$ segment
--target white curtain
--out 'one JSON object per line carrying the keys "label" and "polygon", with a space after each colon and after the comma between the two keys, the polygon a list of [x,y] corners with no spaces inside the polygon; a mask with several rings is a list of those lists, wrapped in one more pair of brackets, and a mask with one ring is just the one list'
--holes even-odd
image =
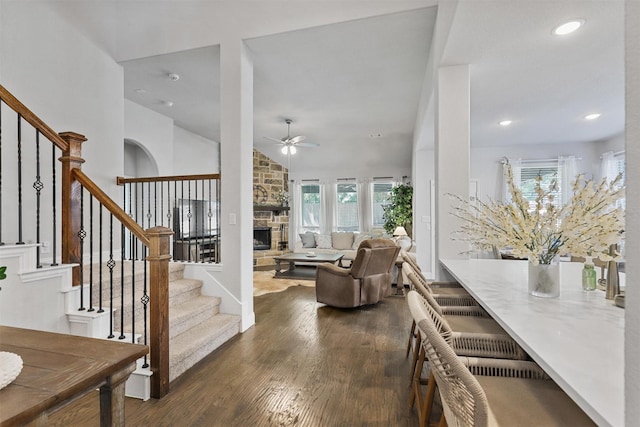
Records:
{"label": "white curtain", "polygon": [[336,200],[336,184],[333,182],[321,182],[320,185],[321,202],[320,229],[320,234],[329,234],[333,231],[334,225],[334,216]]}
{"label": "white curtain", "polygon": [[371,228],[372,221],[371,216],[370,185],[370,181],[365,179],[357,182],[358,213],[359,231],[364,232]]}
{"label": "white curtain", "polygon": [[519,187],[520,183],[521,175],[521,164],[522,162],[520,158],[512,159],[504,158],[502,164],[503,181],[502,190],[502,201],[506,204],[510,203],[512,199],[508,187],[507,180],[507,176],[506,172],[507,164],[511,165],[515,187]]}
{"label": "white curtain", "polygon": [[290,184],[290,198],[289,205],[291,208],[289,216],[289,244],[290,248],[294,248],[294,243],[299,240],[299,233],[301,233],[302,215],[302,207],[301,203],[302,199],[302,185],[300,181],[292,181]]}
{"label": "white curtain", "polygon": [[602,155],[601,170],[601,178],[606,178],[608,182],[609,182],[615,179],[618,173],[615,156],[613,152],[607,152]]}
{"label": "white curtain", "polygon": [[576,156],[559,156],[558,161],[559,176],[561,195],[561,205],[566,204],[571,199],[573,191],[572,186],[576,178],[577,171],[576,162]]}

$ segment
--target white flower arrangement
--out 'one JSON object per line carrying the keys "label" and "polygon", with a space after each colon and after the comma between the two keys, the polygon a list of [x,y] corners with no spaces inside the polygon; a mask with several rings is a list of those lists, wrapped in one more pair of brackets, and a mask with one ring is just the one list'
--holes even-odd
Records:
{"label": "white flower arrangement", "polygon": [[272,197],[278,202],[282,204],[290,202],[289,201],[289,197],[290,197],[288,192],[283,190],[281,190],[277,193],[272,194]]}
{"label": "white flower arrangement", "polygon": [[624,197],[624,188],[621,184],[621,175],[609,183],[604,179],[597,184],[579,174],[573,184],[573,195],[570,201],[560,209],[553,206],[554,194],[557,190],[557,183],[555,179],[547,189],[542,188],[540,176],[536,181],[535,189],[536,193],[535,209],[530,210],[530,203],[514,183],[511,167],[508,164],[506,169],[508,188],[512,198],[510,203],[506,204],[490,200],[485,203],[478,200],[469,201],[453,195],[459,203],[453,209],[452,214],[462,220],[463,224],[460,230],[454,233],[453,239],[469,242],[473,251],[491,251],[494,247],[503,248],[511,248],[513,257],[525,258],[534,263],[549,264],[555,257],[570,254],[576,256],[598,258],[603,261],[619,258],[619,254],[609,255],[609,246],[620,241],[624,226],[624,210],[620,207],[616,207],[616,202]]}

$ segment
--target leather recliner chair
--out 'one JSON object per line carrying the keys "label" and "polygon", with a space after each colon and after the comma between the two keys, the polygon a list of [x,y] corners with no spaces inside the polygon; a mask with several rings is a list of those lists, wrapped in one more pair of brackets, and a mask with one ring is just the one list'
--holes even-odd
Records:
{"label": "leather recliner chair", "polygon": [[391,294],[392,271],[400,249],[394,242],[388,239],[370,239],[362,242],[359,247],[355,259],[348,270],[329,263],[319,264],[317,268],[316,279],[316,301],[335,307],[348,308],[377,303],[385,297]]}

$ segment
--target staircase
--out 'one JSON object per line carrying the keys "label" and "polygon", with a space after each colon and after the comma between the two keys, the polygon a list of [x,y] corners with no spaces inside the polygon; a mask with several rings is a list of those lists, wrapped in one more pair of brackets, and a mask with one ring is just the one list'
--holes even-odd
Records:
{"label": "staircase", "polygon": [[[201,295],[202,281],[184,277],[184,263],[171,262],[169,266],[169,338],[170,342],[169,363],[169,381],[172,381],[228,340],[240,332],[240,316],[219,313],[221,298]],[[140,301],[144,293],[144,265],[142,261],[124,261],[124,305],[122,306],[120,289],[122,266],[118,261],[113,269],[114,297],[112,302],[108,299],[110,278],[109,269],[104,264],[102,270],[103,292],[103,307],[106,313],[113,307],[113,339],[118,340],[121,335],[131,342],[134,333],[136,342],[144,343],[144,338],[137,332],[143,330],[144,314],[144,306]],[[98,309],[99,293],[99,265],[94,265],[93,307]],[[88,266],[84,269],[84,283],[89,283]],[[135,263],[135,287],[131,286],[133,276],[132,263]],[[129,393],[127,394],[147,400],[148,396],[139,396],[137,392]],[[100,338],[108,337],[109,333],[108,329],[102,332]],[[148,377],[148,372],[138,369],[140,375]],[[108,328],[108,318],[103,324]]]}

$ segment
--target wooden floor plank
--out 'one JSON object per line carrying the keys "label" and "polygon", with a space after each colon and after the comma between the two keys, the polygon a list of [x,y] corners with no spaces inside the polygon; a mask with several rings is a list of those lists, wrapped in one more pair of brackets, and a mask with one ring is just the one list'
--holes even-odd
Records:
{"label": "wooden floor plank", "polygon": [[[389,297],[377,305],[349,310],[332,308],[316,303],[314,288],[296,286],[281,292],[255,297],[256,325],[222,346],[172,383],[170,394],[160,400],[141,401],[134,399],[126,399],[126,421],[129,426],[335,426],[418,426],[417,414],[409,409],[408,400],[410,391],[407,380],[409,361],[403,356],[411,318],[403,297]],[[50,426],[99,426],[97,398],[88,396],[50,416]]]}

